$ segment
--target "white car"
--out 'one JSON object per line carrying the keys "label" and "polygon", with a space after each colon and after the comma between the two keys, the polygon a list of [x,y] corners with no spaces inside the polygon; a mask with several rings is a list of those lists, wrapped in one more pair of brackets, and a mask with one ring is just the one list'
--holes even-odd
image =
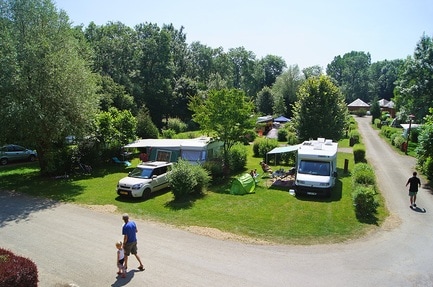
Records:
{"label": "white car", "polygon": [[122,178],[117,185],[117,194],[121,196],[138,197],[149,198],[152,192],[160,190],[169,186],[167,175],[172,169],[172,163],[159,161],[152,161],[148,162],[140,163],[133,171],[129,173],[127,177]]}

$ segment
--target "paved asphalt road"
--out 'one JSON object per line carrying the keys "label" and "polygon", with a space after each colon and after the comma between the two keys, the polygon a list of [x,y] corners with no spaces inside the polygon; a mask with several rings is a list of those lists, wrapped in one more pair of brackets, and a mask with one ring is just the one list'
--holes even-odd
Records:
{"label": "paved asphalt road", "polygon": [[89,286],[270,286],[433,286],[432,258],[433,254],[433,222],[432,218],[433,202],[431,193],[424,188],[419,192],[418,203],[419,209],[415,211],[410,209],[405,183],[412,172],[415,162],[412,158],[396,154],[377,135],[369,126],[370,117],[357,119],[367,150],[367,158],[375,167],[380,187],[386,199],[391,215],[380,231],[363,238],[340,244],[308,246],[281,246],[257,245],[215,239],[145,221],[138,220],[139,251],[146,269],[143,273],[134,268],[138,265],[134,257],[130,257],[130,269],[126,279],[116,277],[114,241],[121,239],[121,219],[119,214],[104,213],[70,204],[63,204],[0,191],[0,246],[32,259],[38,265],[40,286],[67,286],[71,283],[81,287]]}

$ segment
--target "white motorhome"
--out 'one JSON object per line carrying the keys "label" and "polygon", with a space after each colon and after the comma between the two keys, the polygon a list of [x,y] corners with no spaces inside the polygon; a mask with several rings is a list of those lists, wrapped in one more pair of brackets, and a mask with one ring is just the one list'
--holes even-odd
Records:
{"label": "white motorhome", "polygon": [[328,197],[331,195],[331,191],[335,184],[337,173],[337,156],[338,144],[329,139],[319,138],[316,140],[311,140],[303,142],[299,147],[297,151],[297,158],[296,171],[295,186],[296,194],[305,194],[316,195],[321,194]]}

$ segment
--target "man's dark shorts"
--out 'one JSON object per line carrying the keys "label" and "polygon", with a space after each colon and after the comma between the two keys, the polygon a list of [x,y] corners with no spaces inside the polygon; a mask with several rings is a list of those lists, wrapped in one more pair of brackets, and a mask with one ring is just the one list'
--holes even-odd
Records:
{"label": "man's dark shorts", "polygon": [[128,256],[131,254],[133,254],[133,255],[137,254],[137,242],[130,242],[132,243],[128,243],[124,244],[123,248],[124,248],[125,255]]}

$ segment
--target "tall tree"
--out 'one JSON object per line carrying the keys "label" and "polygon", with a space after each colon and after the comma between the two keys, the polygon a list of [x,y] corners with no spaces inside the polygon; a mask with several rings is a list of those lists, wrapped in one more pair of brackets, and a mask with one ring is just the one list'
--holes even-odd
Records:
{"label": "tall tree", "polygon": [[166,109],[172,100],[172,80],[174,76],[174,67],[171,48],[171,33],[165,29],[161,29],[155,24],[141,24],[136,26],[136,30],[138,39],[138,68],[139,72],[135,75],[134,79],[136,86],[140,87],[138,92],[134,95],[138,106],[146,105],[153,122],[160,128],[163,126],[162,119],[167,118],[171,109]]}
{"label": "tall tree", "polygon": [[92,121],[95,117],[98,108],[99,100],[96,94],[95,76],[91,72],[88,62],[89,55],[83,53],[88,50],[82,48],[83,43],[75,38],[67,16],[63,11],[58,12],[52,2],[48,0],[11,0],[3,2],[0,11],[0,58],[2,62],[0,66],[0,75],[5,81],[0,84],[0,102],[2,109],[0,116],[0,126],[7,127],[2,129],[3,139],[33,146],[37,149],[42,174],[48,173],[49,158],[45,156],[54,148],[54,143],[63,142],[66,135],[89,135]]}
{"label": "tall tree", "polygon": [[336,80],[341,89],[341,90],[345,97],[346,102],[350,103],[358,98],[366,102],[370,101],[368,90],[369,81],[368,77],[368,73],[371,62],[371,57],[369,53],[354,51],[345,54],[343,57],[337,56],[327,67],[327,74]]}
{"label": "tall tree", "polygon": [[294,106],[294,114],[292,120],[293,125],[297,132],[298,137],[301,141],[311,138],[323,137],[335,140],[339,140],[342,137],[346,123],[348,112],[343,96],[339,88],[332,81],[328,76],[323,75],[319,77],[310,77],[301,86],[298,93],[298,99]]}
{"label": "tall tree", "polygon": [[413,57],[409,57],[405,62],[402,72],[397,82],[394,99],[398,110],[399,109],[403,108],[416,116],[416,119],[420,120],[424,118],[428,113],[429,108],[432,107],[433,99],[433,43],[432,38],[425,35],[423,35],[421,39],[417,44]]}
{"label": "tall tree", "polygon": [[205,99],[199,96],[193,97],[189,105],[190,109],[193,111],[193,120],[200,125],[203,130],[214,135],[224,143],[223,148],[223,155],[226,165],[228,162],[228,155],[230,150],[234,144],[241,141],[247,130],[251,129],[254,125],[254,121],[251,117],[253,110],[253,103],[248,100],[244,92],[238,89],[225,89],[221,90],[210,90]]}
{"label": "tall tree", "polygon": [[272,91],[269,87],[265,86],[257,95],[256,102],[256,108],[259,113],[263,115],[272,115],[273,113],[274,97],[273,99]]}
{"label": "tall tree", "polygon": [[279,76],[277,77],[276,81],[272,87],[272,93],[274,96],[274,114],[283,115],[291,117],[292,115],[292,106],[295,102],[297,98],[297,93],[300,86],[304,80],[304,78],[298,66],[297,65],[293,65],[288,67],[288,69]]}
{"label": "tall tree", "polygon": [[403,65],[404,61],[402,60],[395,60],[391,61],[385,60],[372,63],[369,69],[369,89],[370,99],[376,98],[381,99],[391,100],[394,95],[395,83],[398,77],[399,72]]}

